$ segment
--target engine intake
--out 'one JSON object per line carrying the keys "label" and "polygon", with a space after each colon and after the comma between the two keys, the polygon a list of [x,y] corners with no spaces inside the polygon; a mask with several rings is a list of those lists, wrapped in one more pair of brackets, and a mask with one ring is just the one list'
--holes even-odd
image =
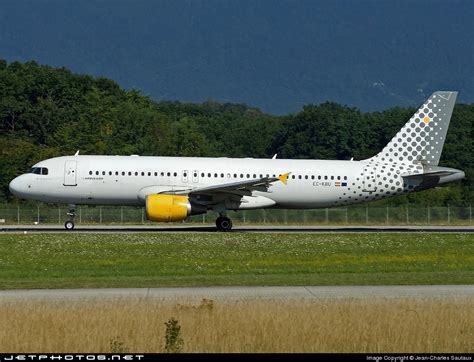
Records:
{"label": "engine intake", "polygon": [[167,222],[180,221],[186,219],[191,213],[191,205],[188,196],[173,195],[165,194],[154,194],[146,196],[146,214],[148,221]]}

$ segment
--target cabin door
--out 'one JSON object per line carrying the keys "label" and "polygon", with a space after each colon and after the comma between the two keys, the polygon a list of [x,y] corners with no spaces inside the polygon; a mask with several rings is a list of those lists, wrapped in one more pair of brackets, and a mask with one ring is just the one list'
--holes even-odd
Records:
{"label": "cabin door", "polygon": [[77,168],[77,161],[67,161],[65,162],[64,175],[64,186],[77,186],[76,178]]}

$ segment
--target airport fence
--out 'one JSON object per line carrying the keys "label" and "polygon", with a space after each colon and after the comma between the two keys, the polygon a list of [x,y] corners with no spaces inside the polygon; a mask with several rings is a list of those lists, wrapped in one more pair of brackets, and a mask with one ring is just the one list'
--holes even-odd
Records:
{"label": "airport fence", "polygon": [[[443,207],[422,207],[409,205],[393,207],[372,206],[368,204],[362,207],[332,208],[309,210],[275,210],[269,209],[241,211],[227,213],[235,224],[269,224],[292,225],[472,225],[472,206],[462,207],[451,206]],[[63,224],[67,218],[67,205],[56,206],[38,203],[37,205],[0,205],[0,225],[29,224]],[[133,225],[148,224],[144,208],[133,207],[77,206],[75,224],[92,225],[102,224],[107,225]],[[216,214],[211,212],[207,214],[193,216],[178,224],[211,224],[215,222]]]}

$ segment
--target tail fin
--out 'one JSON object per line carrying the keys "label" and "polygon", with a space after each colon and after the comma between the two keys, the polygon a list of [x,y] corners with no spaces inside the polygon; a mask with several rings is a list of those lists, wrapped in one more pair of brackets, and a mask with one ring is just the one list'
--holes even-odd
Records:
{"label": "tail fin", "polygon": [[458,92],[444,91],[439,91],[433,93],[381,152],[374,157],[373,160],[389,162],[400,162],[411,164],[438,165],[456,98]]}

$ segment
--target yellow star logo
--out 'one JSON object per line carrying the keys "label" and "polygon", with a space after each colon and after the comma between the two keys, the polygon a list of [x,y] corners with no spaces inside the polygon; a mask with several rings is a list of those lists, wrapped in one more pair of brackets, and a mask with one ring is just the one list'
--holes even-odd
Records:
{"label": "yellow star logo", "polygon": [[424,123],[428,124],[430,122],[430,118],[428,117],[424,117],[423,120]]}

